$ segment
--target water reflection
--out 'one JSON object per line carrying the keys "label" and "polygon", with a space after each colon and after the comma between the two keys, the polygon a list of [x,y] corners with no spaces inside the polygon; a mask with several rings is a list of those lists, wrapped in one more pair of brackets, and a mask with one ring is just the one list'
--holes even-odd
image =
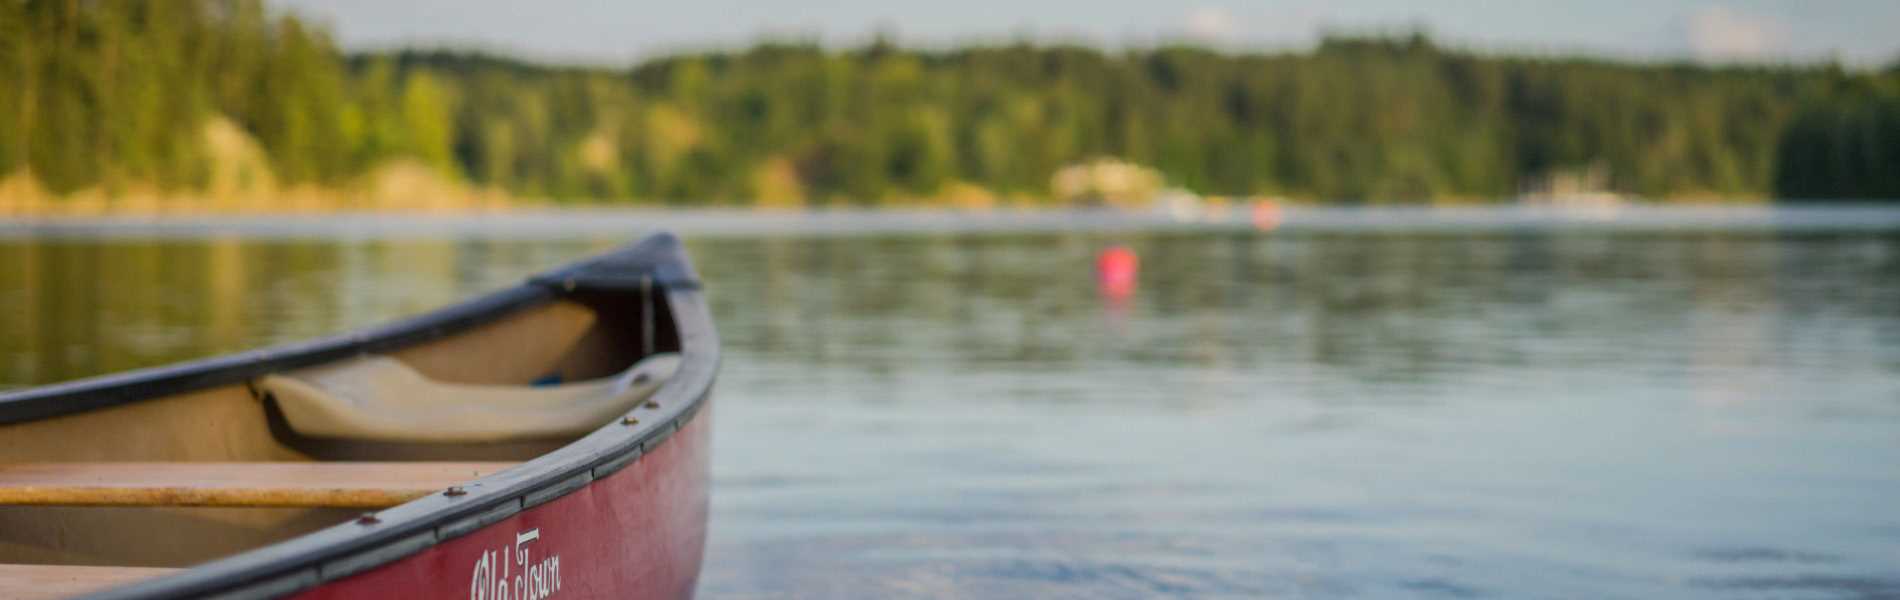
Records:
{"label": "water reflection", "polygon": [[[697,244],[729,348],[716,532],[706,588],[713,597],[1108,597],[1297,595],[1607,597],[1851,594],[1885,589],[1900,542],[1877,533],[1894,519],[1883,498],[1900,490],[1891,462],[1900,456],[1900,355],[1896,237],[1884,235],[1598,234],[1078,234],[731,240]],[[1143,257],[1142,285],[1122,315],[1102,303],[1090,270],[1096,250],[1126,243]],[[1827,562],[1760,558],[1834,556]]]}
{"label": "water reflection", "polygon": [[[714,536],[703,591],[713,598],[1435,596],[1439,597],[1886,596],[1896,591],[1900,439],[1900,236],[1886,233],[1612,232],[1015,233],[705,239],[691,242],[727,349],[716,434]],[[0,241],[0,383],[22,386],[310,337],[425,310],[622,240],[546,241],[446,237],[373,241],[216,239]],[[1141,256],[1140,285],[1118,309],[1097,293],[1095,252],[1122,243]]]}
{"label": "water reflection", "polygon": [[[1088,264],[1107,237],[1086,235],[734,240],[700,245],[705,272],[735,274],[715,297],[731,344],[785,362],[887,373],[921,357],[962,368],[1030,372],[1099,364],[1216,367],[1293,365],[1341,370],[1344,379],[1374,387],[1389,382],[1413,388],[1479,371],[1633,367],[1602,374],[1608,377],[1672,377],[1697,368],[1737,367],[1798,357],[1765,356],[1801,341],[1777,334],[1777,322],[1820,309],[1891,335],[1894,260],[1888,250],[1843,257],[1824,239],[1760,236],[1564,236],[1332,235],[1269,238],[1239,234],[1216,237],[1172,235],[1132,236],[1145,262],[1143,286],[1133,308],[1141,322],[1103,328]],[[1802,287],[1813,278],[1850,280],[1858,297],[1849,297]]]}
{"label": "water reflection", "polygon": [[598,243],[527,245],[439,239],[352,242],[268,241],[213,237],[205,240],[11,240],[0,243],[0,313],[7,335],[0,336],[0,384],[16,386],[70,379],[310,338],[425,311],[479,291],[504,285],[528,272],[603,247]]}

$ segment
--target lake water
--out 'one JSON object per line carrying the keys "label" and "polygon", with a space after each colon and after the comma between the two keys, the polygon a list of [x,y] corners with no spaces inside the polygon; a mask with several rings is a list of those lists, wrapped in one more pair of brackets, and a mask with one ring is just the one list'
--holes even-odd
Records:
{"label": "lake water", "polygon": [[[833,235],[846,229],[745,225],[688,232],[728,352],[718,388],[712,540],[700,591],[703,598],[1142,598],[1159,597],[1900,598],[1900,213],[1771,211],[1765,220],[1687,227],[1662,219],[1490,225],[1361,218],[1275,232],[1133,224],[1059,229],[896,227],[905,233]],[[215,225],[160,230],[17,229],[0,241],[0,385],[29,385],[311,337],[426,310],[627,239],[597,230],[521,234],[504,226],[394,228],[371,234],[288,222],[230,233]],[[1125,300],[1101,295],[1090,272],[1095,252],[1125,243],[1142,257],[1139,288]]]}

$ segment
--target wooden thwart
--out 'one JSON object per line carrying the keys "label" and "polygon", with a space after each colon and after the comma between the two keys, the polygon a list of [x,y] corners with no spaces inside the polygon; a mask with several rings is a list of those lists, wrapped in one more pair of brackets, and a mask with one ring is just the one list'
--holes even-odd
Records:
{"label": "wooden thwart", "polygon": [[0,564],[0,597],[12,600],[32,600],[68,598],[170,573],[176,569],[136,567]]}
{"label": "wooden thwart", "polygon": [[30,463],[0,464],[0,505],[81,506],[175,506],[384,508],[412,500],[516,465],[509,462],[327,462],[147,463],[119,462],[111,463]]}

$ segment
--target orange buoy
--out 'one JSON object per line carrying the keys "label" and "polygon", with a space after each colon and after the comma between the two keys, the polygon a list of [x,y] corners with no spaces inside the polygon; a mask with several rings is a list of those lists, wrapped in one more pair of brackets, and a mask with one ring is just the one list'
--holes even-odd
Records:
{"label": "orange buoy", "polygon": [[1098,255],[1096,261],[1096,273],[1099,290],[1104,296],[1112,298],[1125,298],[1134,292],[1138,280],[1139,258],[1133,250],[1121,245],[1116,245],[1103,249]]}
{"label": "orange buoy", "polygon": [[1263,199],[1253,203],[1251,210],[1251,220],[1254,227],[1261,231],[1269,231],[1275,229],[1282,223],[1284,216],[1279,204],[1270,199]]}

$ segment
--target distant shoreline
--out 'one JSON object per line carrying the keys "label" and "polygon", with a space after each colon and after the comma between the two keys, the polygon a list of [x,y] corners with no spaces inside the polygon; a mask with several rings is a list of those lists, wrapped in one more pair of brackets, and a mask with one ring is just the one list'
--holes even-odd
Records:
{"label": "distant shoreline", "polygon": [[[1245,214],[1231,213],[1188,219],[1158,212],[1105,209],[822,209],[816,210],[581,208],[458,213],[345,213],[277,215],[205,215],[0,218],[0,239],[61,239],[72,238],[185,239],[228,237],[275,239],[369,239],[443,236],[516,239],[580,239],[633,236],[643,231],[668,230],[690,237],[782,235],[817,236],[926,234],[1153,231],[1162,232],[1245,232],[1257,229]],[[1396,206],[1392,207],[1288,206],[1273,233],[1350,231],[1355,232],[1484,233],[1536,231],[1620,231],[1643,232],[1734,231],[1900,231],[1900,206],[1872,203],[1820,205],[1628,205],[1604,209],[1514,205],[1467,207]]]}
{"label": "distant shoreline", "polygon": [[140,3],[70,3],[62,11],[0,1],[0,23],[19,23],[0,77],[0,214],[364,210],[445,210],[556,198],[672,198],[703,206],[1034,205],[1048,199],[1134,199],[1148,192],[1364,201],[1419,200],[1453,203],[1508,196],[1606,193],[1688,201],[1754,197],[1900,197],[1900,172],[1890,151],[1900,139],[1900,69],[1845,69],[1835,63],[1764,65],[1649,64],[1582,57],[1526,56],[1439,45],[1423,32],[1326,33],[1310,50],[1228,53],[1190,44],[1118,50],[1030,42],[909,49],[882,37],[858,48],[768,39],[746,48],[663,53],[618,66],[536,65],[490,54],[435,51],[341,52],[325,28],[266,9],[261,0],[182,0],[155,11]]}

